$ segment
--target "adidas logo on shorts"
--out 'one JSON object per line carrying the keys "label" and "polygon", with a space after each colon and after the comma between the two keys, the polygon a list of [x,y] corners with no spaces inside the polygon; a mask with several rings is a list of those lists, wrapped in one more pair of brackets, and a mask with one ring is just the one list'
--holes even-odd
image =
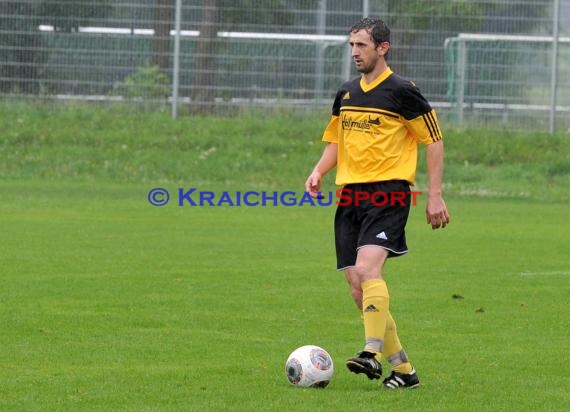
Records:
{"label": "adidas logo on shorts", "polygon": [[384,231],[380,232],[380,233],[376,235],[376,238],[382,239],[384,240],[388,240],[388,238]]}

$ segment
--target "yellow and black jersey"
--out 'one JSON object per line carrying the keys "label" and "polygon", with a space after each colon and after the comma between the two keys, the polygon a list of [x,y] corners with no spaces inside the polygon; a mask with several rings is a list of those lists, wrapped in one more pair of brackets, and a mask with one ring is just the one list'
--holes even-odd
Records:
{"label": "yellow and black jersey", "polygon": [[405,180],[414,185],[417,162],[417,143],[430,144],[441,140],[442,136],[435,112],[420,92],[414,83],[399,76],[387,69],[372,83],[366,84],[362,78],[357,78],[344,84],[338,91],[333,105],[332,116],[323,136],[323,141],[338,144],[336,184],[340,185],[391,180]]}

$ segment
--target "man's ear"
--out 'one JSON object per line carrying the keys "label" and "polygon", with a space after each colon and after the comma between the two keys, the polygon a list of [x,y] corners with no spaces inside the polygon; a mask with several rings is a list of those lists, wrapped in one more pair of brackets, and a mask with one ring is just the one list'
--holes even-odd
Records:
{"label": "man's ear", "polygon": [[384,56],[387,54],[388,54],[390,47],[390,43],[388,42],[383,42],[378,46],[379,54],[380,56]]}

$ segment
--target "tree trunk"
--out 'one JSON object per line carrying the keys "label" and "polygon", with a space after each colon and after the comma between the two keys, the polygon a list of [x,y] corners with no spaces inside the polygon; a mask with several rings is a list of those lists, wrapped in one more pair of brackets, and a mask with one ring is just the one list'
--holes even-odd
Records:
{"label": "tree trunk", "polygon": [[168,73],[170,69],[170,56],[171,52],[170,47],[170,33],[174,16],[175,8],[175,0],[156,0],[153,22],[154,29],[153,52],[151,64],[160,67],[163,72]]}
{"label": "tree trunk", "polygon": [[200,26],[200,35],[198,41],[196,53],[196,71],[194,79],[193,92],[192,112],[197,113],[202,113],[210,111],[213,108],[215,95],[215,65],[218,24],[219,4],[219,0],[203,0],[202,15]]}

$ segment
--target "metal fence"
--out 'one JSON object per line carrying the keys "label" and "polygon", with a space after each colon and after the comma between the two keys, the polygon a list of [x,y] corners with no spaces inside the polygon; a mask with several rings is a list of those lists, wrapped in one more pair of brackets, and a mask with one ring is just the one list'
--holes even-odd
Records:
{"label": "metal fence", "polygon": [[188,113],[226,113],[253,107],[262,110],[288,108],[293,109],[328,108],[337,88],[344,80],[357,75],[352,66],[346,39],[348,28],[363,15],[380,15],[392,29],[392,48],[389,63],[396,72],[414,80],[437,109],[443,119],[460,126],[472,125],[530,130],[569,130],[570,120],[570,0],[361,0],[138,0],[20,0],[0,2],[0,99],[49,99],[143,104],[148,108],[168,108],[176,116]]}

